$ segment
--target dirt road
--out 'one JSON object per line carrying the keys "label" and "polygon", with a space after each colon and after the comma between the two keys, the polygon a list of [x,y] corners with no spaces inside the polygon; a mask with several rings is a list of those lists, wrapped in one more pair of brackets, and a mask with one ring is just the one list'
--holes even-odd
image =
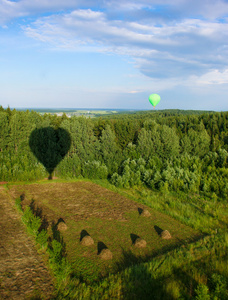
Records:
{"label": "dirt road", "polygon": [[45,299],[50,299],[53,291],[53,281],[42,259],[41,255],[38,254],[33,240],[28,237],[26,230],[21,221],[19,212],[16,209],[12,199],[8,196],[7,192],[3,186],[0,186],[0,299]]}

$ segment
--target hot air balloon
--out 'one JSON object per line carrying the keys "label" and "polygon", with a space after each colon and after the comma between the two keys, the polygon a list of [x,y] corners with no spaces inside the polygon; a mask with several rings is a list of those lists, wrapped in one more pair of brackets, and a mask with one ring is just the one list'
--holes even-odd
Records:
{"label": "hot air balloon", "polygon": [[151,94],[149,97],[149,101],[152,105],[154,108],[155,110],[155,106],[160,102],[160,96],[157,94]]}

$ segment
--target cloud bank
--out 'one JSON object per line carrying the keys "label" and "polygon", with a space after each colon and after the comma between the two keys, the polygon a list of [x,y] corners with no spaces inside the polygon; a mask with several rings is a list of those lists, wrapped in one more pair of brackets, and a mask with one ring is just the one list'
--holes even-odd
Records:
{"label": "cloud bank", "polygon": [[[108,12],[96,11],[89,9],[78,9],[70,12],[58,15],[56,14],[39,18],[34,22],[24,27],[25,34],[30,37],[44,42],[56,48],[73,51],[88,51],[112,53],[134,57],[135,65],[143,74],[152,78],[187,78],[191,76],[199,76],[216,71],[222,73],[227,69],[228,63],[228,24],[225,22],[218,22],[217,19],[209,20],[205,20],[185,17],[171,20],[169,22],[153,18],[154,11],[151,12],[152,17],[148,18],[148,11],[146,11],[144,18],[131,20],[114,19],[110,18]],[[226,83],[223,78],[217,83]],[[135,14],[139,13],[137,8]],[[217,10],[217,15],[221,11]],[[135,10],[134,5],[132,10]]]}

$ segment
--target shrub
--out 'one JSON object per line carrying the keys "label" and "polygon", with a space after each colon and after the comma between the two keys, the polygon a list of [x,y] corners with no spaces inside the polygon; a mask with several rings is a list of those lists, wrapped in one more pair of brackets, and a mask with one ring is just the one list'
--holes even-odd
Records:
{"label": "shrub", "polygon": [[54,239],[53,241],[52,239],[50,250],[49,248],[50,259],[51,261],[56,263],[60,263],[62,258],[62,252],[63,248],[61,243]]}
{"label": "shrub", "polygon": [[33,215],[33,213],[30,207],[26,207],[26,208],[22,217],[22,220],[23,222],[26,226],[28,231],[32,236],[37,237],[38,233],[39,233],[39,229],[42,223],[40,218]]}
{"label": "shrub", "polygon": [[83,167],[83,175],[85,178],[96,179],[106,179],[108,175],[108,170],[106,166],[106,165],[100,163],[102,162],[99,161],[89,161],[85,163]]}
{"label": "shrub", "polygon": [[199,284],[195,292],[196,292],[196,296],[197,295],[195,299],[198,300],[210,300],[210,295],[208,293],[208,288],[207,286],[203,284]]}
{"label": "shrub", "polygon": [[42,246],[42,247],[46,247],[47,245],[48,239],[48,235],[47,231],[43,229],[44,230],[41,230],[38,234],[36,238],[36,242]]}
{"label": "shrub", "polygon": [[224,276],[214,273],[211,277],[211,284],[214,291],[214,299],[228,299],[228,295],[227,286],[226,278]]}

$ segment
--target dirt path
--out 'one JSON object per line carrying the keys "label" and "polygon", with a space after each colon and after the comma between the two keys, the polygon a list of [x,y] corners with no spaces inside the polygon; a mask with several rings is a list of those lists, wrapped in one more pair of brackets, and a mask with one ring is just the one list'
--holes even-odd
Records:
{"label": "dirt path", "polygon": [[20,216],[14,205],[13,200],[8,195],[3,186],[0,186],[0,299],[50,299],[53,289],[53,283],[50,275],[42,260],[42,257],[37,252],[33,241],[28,236],[22,223],[21,224]]}

